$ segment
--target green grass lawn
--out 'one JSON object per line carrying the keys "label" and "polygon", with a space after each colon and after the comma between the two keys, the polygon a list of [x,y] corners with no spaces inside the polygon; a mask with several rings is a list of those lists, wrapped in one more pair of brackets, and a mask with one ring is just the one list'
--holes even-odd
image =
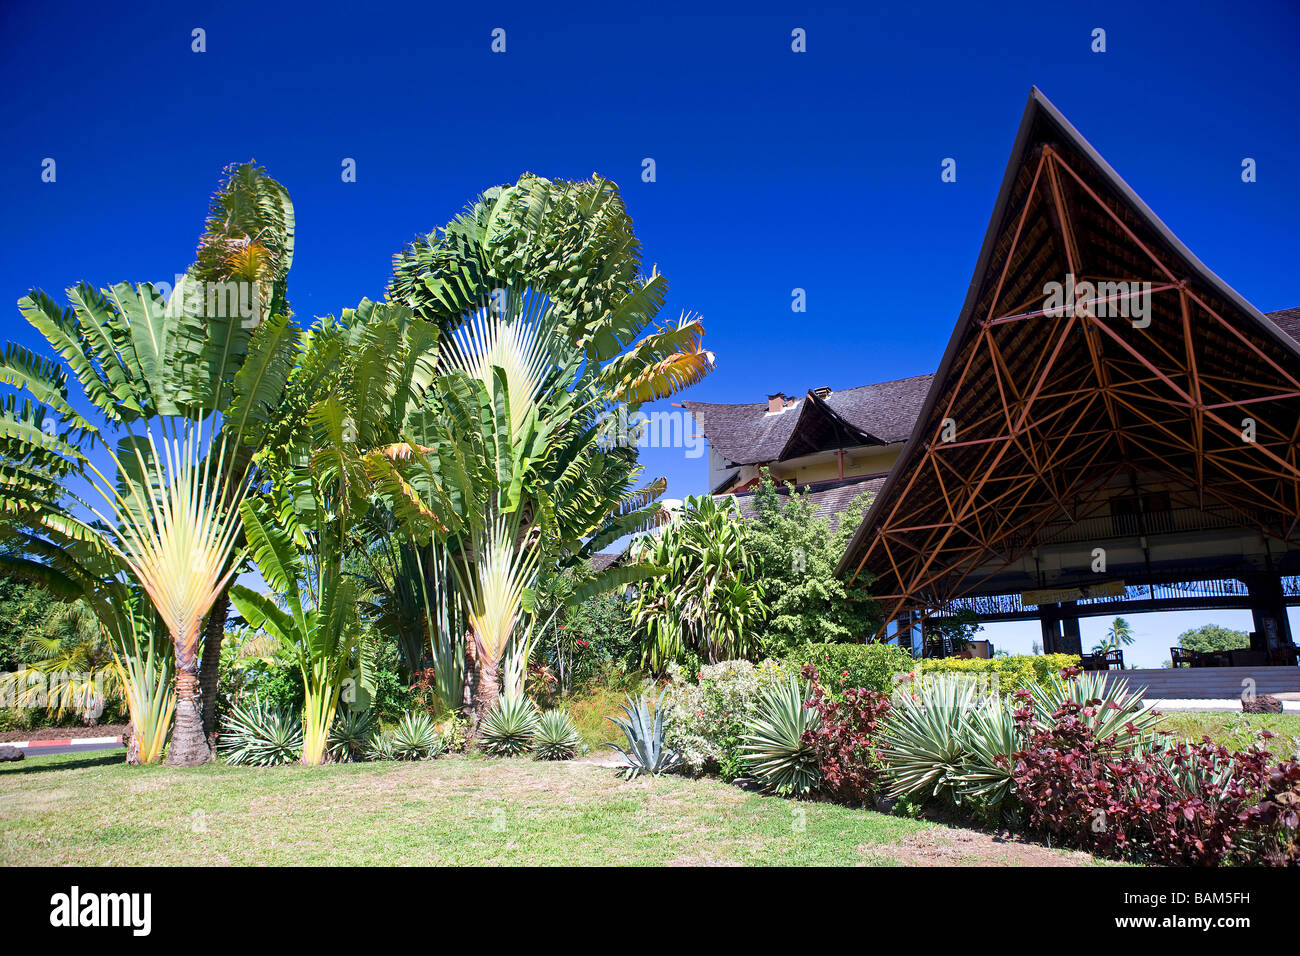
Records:
{"label": "green grass lawn", "polygon": [[127,766],[114,754],[53,756],[0,765],[0,865],[271,864],[304,865],[351,864],[572,864],[808,864],[1087,863],[1088,857],[1000,839],[992,835],[825,803],[794,801],[750,793],[715,780],[670,776],[625,782],[611,769],[583,762],[547,764],[530,761],[453,757],[415,763],[360,763],[322,767],[238,768],[217,764],[195,769]]}
{"label": "green grass lawn", "polygon": [[1270,742],[1270,750],[1282,757],[1300,749],[1300,714],[1251,714],[1220,712],[1167,712],[1159,727],[1197,742],[1204,736],[1209,736],[1213,742],[1222,744],[1233,750],[1246,749],[1260,730],[1268,730],[1280,737]]}

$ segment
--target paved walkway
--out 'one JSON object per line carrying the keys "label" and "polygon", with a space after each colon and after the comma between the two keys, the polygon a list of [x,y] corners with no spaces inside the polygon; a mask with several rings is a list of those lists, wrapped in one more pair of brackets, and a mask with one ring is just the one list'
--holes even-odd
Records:
{"label": "paved walkway", "polygon": [[[1176,711],[1218,711],[1242,713],[1241,699],[1235,698],[1222,699],[1210,698],[1184,698],[1182,699],[1156,699],[1143,701],[1154,706],[1157,710],[1169,712]],[[1284,713],[1300,713],[1300,700],[1282,699]]]}

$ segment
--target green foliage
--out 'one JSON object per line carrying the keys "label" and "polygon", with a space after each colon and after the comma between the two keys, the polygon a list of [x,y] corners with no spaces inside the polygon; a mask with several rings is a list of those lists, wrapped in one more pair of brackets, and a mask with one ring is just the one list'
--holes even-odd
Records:
{"label": "green foliage", "polygon": [[757,666],[745,660],[733,660],[699,667],[697,678],[690,680],[676,665],[670,668],[671,682],[667,690],[669,705],[665,719],[667,745],[681,754],[683,765],[693,773],[716,772],[725,780],[731,780],[748,774],[741,749],[760,697],[766,689],[797,673],[797,669],[769,660]]}
{"label": "green foliage", "polygon": [[632,618],[643,643],[643,662],[658,674],[690,652],[711,663],[754,656],[758,650],[757,629],[766,612],[758,564],[746,549],[742,520],[730,499],[719,500],[709,496],[687,496],[680,513],[657,535],[634,542],[631,553],[665,572],[638,584]]}
{"label": "green foliage", "polygon": [[779,491],[766,468],[762,470],[759,488],[754,499],[757,514],[744,523],[745,550],[758,562],[763,593],[767,600],[767,615],[762,626],[761,653],[766,656],[784,656],[803,644],[864,640],[875,632],[879,624],[879,611],[862,579],[850,585],[834,571],[873,496],[864,492],[840,515],[834,529],[826,517],[817,515],[817,508],[806,491],[798,491],[787,481],[785,492]]}
{"label": "green foliage", "polygon": [[540,718],[535,704],[525,696],[503,695],[498,698],[480,726],[482,749],[490,755],[510,757],[522,755],[532,749],[539,729]]}
{"label": "green foliage", "polygon": [[1012,655],[987,659],[975,658],[925,658],[919,662],[922,675],[959,673],[970,676],[978,675],[991,686],[995,676],[998,693],[1005,695],[1047,683],[1064,668],[1079,666],[1079,656],[1066,654],[1047,654],[1043,655]]}
{"label": "green foliage", "polygon": [[1249,648],[1249,635],[1245,632],[1230,629],[1214,624],[1207,624],[1186,631],[1179,635],[1177,639],[1179,646],[1190,651],[1207,653]]}
{"label": "green foliage", "polygon": [[413,711],[405,713],[387,735],[387,751],[394,760],[415,760],[432,758],[441,753],[444,747],[443,738],[435,725],[432,717],[426,711]]}
{"label": "green foliage", "polygon": [[816,748],[803,739],[803,733],[815,730],[821,721],[817,710],[805,706],[808,696],[806,688],[798,678],[792,676],[767,688],[759,695],[740,750],[750,773],[766,787],[780,794],[801,796],[815,790],[820,778]]}
{"label": "green foliage", "polygon": [[24,638],[38,628],[49,612],[57,602],[48,590],[36,584],[11,575],[0,575],[0,672],[17,670],[27,662],[27,653],[23,647]]}
{"label": "green foliage", "polygon": [[303,727],[300,713],[272,707],[254,696],[240,701],[226,717],[222,724],[218,738],[218,752],[229,764],[269,766],[296,762],[300,758],[303,744]]}
{"label": "green foliage", "polygon": [[641,774],[657,776],[675,769],[681,761],[680,753],[666,745],[664,724],[665,708],[664,699],[666,692],[661,694],[652,711],[649,695],[644,695],[638,699],[629,695],[622,708],[625,718],[607,717],[624,733],[626,748],[611,743],[606,745],[623,755],[625,766],[622,771],[630,780]]}
{"label": "green foliage", "polygon": [[1009,700],[987,693],[979,681],[967,675],[950,673],[935,676],[895,695],[893,707],[884,722],[880,738],[885,754],[892,795],[920,803],[935,800],[951,805],[966,805],[982,815],[994,816],[1010,792],[1011,755],[1019,750],[1023,736],[1016,731]]}
{"label": "green foliage", "polygon": [[841,699],[845,689],[855,688],[884,693],[893,692],[896,677],[916,671],[918,664],[908,649],[892,644],[877,643],[867,644],[822,643],[805,645],[796,648],[783,659],[791,671],[798,674],[805,665],[816,666],[823,687],[832,698]]}
{"label": "green foliage", "polygon": [[1037,723],[1042,727],[1053,727],[1056,722],[1056,714],[1068,701],[1081,707],[1079,718],[1103,747],[1126,747],[1151,734],[1161,717],[1150,705],[1143,704],[1141,692],[1130,690],[1127,680],[1115,677],[1103,671],[1085,671],[1073,676],[1050,675],[1047,680],[1030,688]]}
{"label": "green foliage", "polygon": [[545,760],[568,760],[574,758],[582,748],[582,741],[568,713],[562,710],[549,710],[541,715],[536,734],[533,753],[536,759]]}
{"label": "green foliage", "polygon": [[333,760],[355,760],[360,758],[365,752],[374,728],[374,722],[369,712],[362,710],[341,709],[337,716],[328,740],[328,752]]}

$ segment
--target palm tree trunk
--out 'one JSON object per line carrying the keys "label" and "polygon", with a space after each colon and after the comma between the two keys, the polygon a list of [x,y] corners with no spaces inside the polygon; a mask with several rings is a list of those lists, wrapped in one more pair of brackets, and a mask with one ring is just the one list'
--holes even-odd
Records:
{"label": "palm tree trunk", "polygon": [[165,763],[171,766],[195,766],[208,762],[212,755],[203,727],[202,700],[198,677],[193,661],[188,668],[182,669],[178,666],[176,678],[177,699],[172,735]]}
{"label": "palm tree trunk", "polygon": [[219,687],[219,668],[230,602],[228,586],[215,598],[206,623],[199,679],[202,701],[203,730],[210,748],[215,747],[216,724],[216,711]]}
{"label": "palm tree trunk", "polygon": [[498,663],[480,650],[478,657],[478,675],[473,716],[473,730],[475,737],[483,721],[495,703],[499,695]]}

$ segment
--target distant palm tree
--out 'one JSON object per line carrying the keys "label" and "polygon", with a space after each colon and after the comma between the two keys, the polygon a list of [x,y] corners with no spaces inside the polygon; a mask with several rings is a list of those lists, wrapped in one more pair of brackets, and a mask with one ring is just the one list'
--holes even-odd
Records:
{"label": "distant palm tree", "polygon": [[1135,638],[1130,625],[1123,617],[1116,617],[1107,631],[1104,640],[1093,646],[1092,653],[1097,654],[1103,654],[1132,644]]}

